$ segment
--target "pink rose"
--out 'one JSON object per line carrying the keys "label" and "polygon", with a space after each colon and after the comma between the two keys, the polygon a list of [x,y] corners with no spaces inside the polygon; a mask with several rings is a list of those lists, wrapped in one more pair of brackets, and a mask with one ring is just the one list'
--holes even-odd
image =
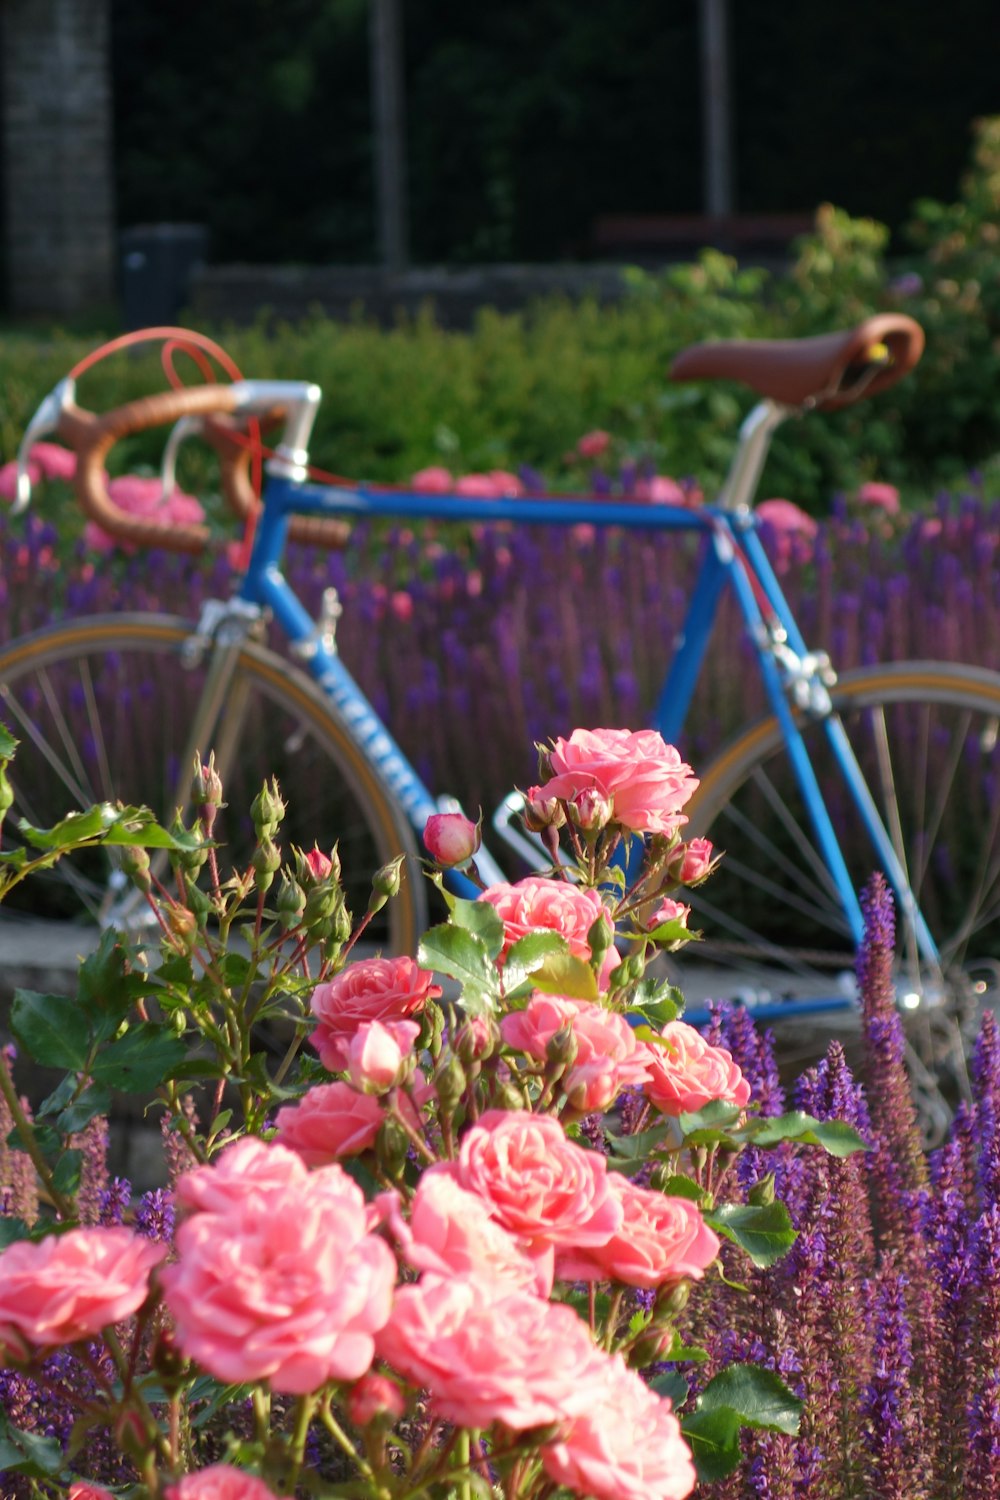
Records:
{"label": "pink rose", "polygon": [[600,1359],[585,1324],[568,1306],[549,1303],[527,1292],[497,1288],[482,1279],[424,1275],[418,1285],[404,1285],[397,1294],[390,1319],[378,1336],[378,1355],[412,1383],[429,1391],[433,1411],[446,1420],[468,1428],[489,1429],[497,1420],[516,1432],[559,1421],[584,1410],[590,1394],[579,1373]]}
{"label": "pink rose", "polygon": [[[16,461],[9,461],[0,468],[0,499],[11,501],[15,500],[17,493],[18,466]],[[40,484],[43,477],[42,469],[39,464],[28,459],[26,470],[30,486],[34,489]]]}
{"label": "pink rose", "polygon": [[862,504],[877,507],[889,514],[898,514],[900,510],[900,492],[894,485],[882,482],[869,481],[862,484],[857,491],[857,499]]}
{"label": "pink rose", "polygon": [[479,827],[459,811],[432,815],[428,818],[423,831],[423,841],[432,858],[442,866],[453,867],[466,864],[479,849],[481,841]]}
{"label": "pink rose", "polygon": [[447,493],[453,490],[454,486],[453,476],[449,470],[439,466],[432,466],[422,469],[413,475],[410,482],[414,491],[418,493]]}
{"label": "pink rose", "polygon": [[659,926],[667,924],[673,924],[686,930],[691,907],[671,898],[663,898],[646,922],[646,926],[651,931]]}
{"label": "pink rose", "polygon": [[463,1135],[457,1159],[433,1167],[427,1175],[444,1172],[481,1199],[496,1222],[534,1248],[603,1244],[618,1229],[623,1211],[609,1189],[605,1157],[570,1142],[556,1118],[519,1111],[490,1110]]}
{"label": "pink rose", "polygon": [[575,1110],[587,1112],[607,1108],[622,1087],[645,1082],[647,1066],[646,1049],[637,1041],[635,1032],[623,1016],[592,1003],[567,997],[546,995],[536,992],[523,1010],[507,1014],[500,1022],[500,1032],[505,1044],[541,1062],[545,1062],[549,1042],[557,1032],[570,1027],[576,1047],[576,1055],[562,1082],[562,1086]]}
{"label": "pink rose", "polygon": [[458,480],[454,487],[455,493],[466,496],[491,499],[498,497],[504,492],[502,486],[498,485],[492,474],[473,473],[464,476]]}
{"label": "pink rose", "polygon": [[653,1106],[662,1113],[674,1116],[699,1110],[710,1101],[718,1099],[743,1107],[749,1101],[750,1087],[728,1051],[711,1045],[691,1026],[681,1021],[671,1021],[660,1032],[668,1046],[647,1043],[649,1075],[643,1090]]}
{"label": "pink rose", "polygon": [[700,837],[678,845],[671,855],[670,872],[674,879],[685,885],[697,884],[706,878],[710,872],[716,857],[713,843],[706,838]]}
{"label": "pink rose", "polygon": [[37,464],[45,478],[69,482],[75,477],[77,462],[76,453],[58,444],[41,441],[35,443],[30,452],[30,460]]}
{"label": "pink rose", "polygon": [[298,1155],[308,1167],[327,1165],[339,1159],[358,1155],[374,1145],[385,1116],[380,1100],[358,1091],[346,1082],[334,1082],[329,1084],[314,1086],[298,1103],[282,1106],[276,1116],[278,1142]]}
{"label": "pink rose", "polygon": [[273,1492],[264,1481],[241,1470],[224,1463],[219,1463],[198,1472],[185,1476],[165,1489],[165,1500],[275,1500]]}
{"label": "pink rose", "polygon": [[[356,1380],[370,1368],[374,1354],[374,1335],[389,1318],[397,1266],[384,1240],[368,1232],[368,1210],[361,1190],[337,1164],[309,1171],[298,1155],[275,1143],[262,1147],[270,1160],[270,1174],[256,1168],[252,1188],[241,1202],[232,1192],[232,1175],[216,1198],[201,1181],[198,1194],[204,1201],[217,1200],[221,1212],[199,1210],[181,1223],[175,1237],[178,1260],[160,1273],[166,1304],[174,1320],[178,1348],[216,1378],[231,1383],[266,1380],[276,1392],[291,1394],[311,1393],[331,1380]],[[210,1166],[188,1175],[196,1177],[219,1170]],[[236,1154],[233,1148],[223,1154],[222,1163]]]}
{"label": "pink rose", "polygon": [[86,1227],[35,1242],[17,1241],[0,1254],[0,1330],[10,1329],[33,1345],[52,1346],[87,1338],[133,1314],[147,1299],[151,1269],[167,1254],[167,1246],[138,1235],[124,1227]]}
{"label": "pink rose", "polygon": [[627,1368],[620,1354],[606,1360],[602,1380],[596,1368],[590,1375],[587,1388],[591,1399],[584,1411],[561,1430],[557,1440],[541,1448],[542,1465],[556,1484],[598,1500],[683,1500],[695,1487],[696,1475],[692,1459],[668,1399],[659,1397],[646,1386],[639,1375]]}
{"label": "pink rose", "polygon": [[638,499],[657,504],[666,504],[681,506],[688,504],[688,494],[676,480],[666,476],[656,475],[648,479],[639,478],[634,487],[634,493]]}
{"label": "pink rose", "polygon": [[686,1278],[700,1279],[719,1253],[720,1240],[704,1222],[698,1206],[688,1200],[637,1186],[620,1173],[610,1173],[608,1186],[623,1208],[622,1224],[604,1245],[557,1256],[556,1274],[563,1279],[591,1281],[607,1279],[646,1289],[668,1285]]}
{"label": "pink rose", "polygon": [[396,1422],[405,1410],[405,1400],[397,1385],[387,1377],[370,1371],[359,1380],[348,1393],[346,1405],[349,1419],[355,1426],[364,1427],[377,1420]]}
{"label": "pink rose", "polygon": [[500,470],[491,470],[489,477],[493,482],[498,496],[507,497],[519,497],[524,495],[525,491],[524,486],[518,476],[510,471]]}
{"label": "pink rose", "polygon": [[246,1136],[227,1146],[209,1165],[194,1168],[180,1176],[175,1189],[175,1197],[180,1207],[222,1214],[248,1209],[261,1210],[273,1195],[282,1189],[288,1179],[289,1152],[278,1150],[256,1137]]}
{"label": "pink rose", "polygon": [[[176,489],[164,497],[160,479],[131,475],[124,475],[107,481],[108,494],[118,508],[128,515],[145,518],[165,527],[201,523],[205,521],[205,512],[197,499]],[[137,550],[134,544],[120,542],[93,522],[88,522],[84,530],[84,539],[87,545],[99,551],[107,551],[117,547],[129,552]]]}
{"label": "pink rose", "polygon": [[765,499],[756,506],[756,515],[779,533],[798,534],[810,539],[814,538],[818,531],[818,522],[793,502],[781,498]]}
{"label": "pink rose", "polygon": [[[597,918],[603,914],[604,908],[597,892],[545,877],[529,876],[513,884],[498,883],[484,891],[479,898],[493,905],[504,923],[505,937],[500,962],[515,942],[530,932],[541,930],[551,930],[561,934],[567,941],[571,953],[587,961],[592,957],[587,935]],[[612,970],[622,961],[613,945],[607,951],[599,977],[600,984],[605,986]]]}
{"label": "pink rose", "polygon": [[329,878],[333,870],[333,862],[331,857],[319,850],[318,845],[314,845],[313,849],[303,854],[303,860],[311,878],[317,883],[321,883]]}
{"label": "pink rose", "polygon": [[613,800],[613,819],[631,831],[672,833],[687,819],[680,811],[700,784],[674,747],[667,745],[655,730],[632,732],[616,729],[576,730],[566,739],[557,739],[550,754],[552,777],[545,785],[545,794],[569,801],[590,787]]}
{"label": "pink rose", "polygon": [[108,1490],[85,1483],[75,1483],[70,1486],[67,1500],[115,1500]]}
{"label": "pink rose", "polygon": [[351,1082],[357,1090],[369,1094],[385,1093],[400,1080],[406,1060],[411,1054],[420,1030],[419,1023],[411,1021],[380,1022],[372,1021],[361,1025],[348,1043],[347,1068]]}
{"label": "pink rose", "polygon": [[582,459],[592,461],[602,456],[610,447],[612,439],[608,432],[597,429],[584,434],[577,442],[577,452]]}
{"label": "pink rose", "polygon": [[408,1223],[401,1214],[399,1196],[395,1192],[380,1194],[375,1203],[385,1218],[407,1263],[416,1269],[444,1275],[477,1276],[494,1287],[519,1287],[547,1298],[552,1288],[552,1254],[545,1250],[533,1256],[522,1249],[515,1238],[490,1216],[489,1206],[479,1197],[463,1188],[446,1172],[429,1171],[421,1178],[411,1204]]}
{"label": "pink rose", "polygon": [[311,1039],[327,1071],[336,1072],[347,1068],[350,1039],[364,1022],[375,1020],[386,1022],[403,1020],[422,1011],[428,1000],[439,997],[442,992],[429,971],[421,970],[409,956],[390,959],[374,958],[353,962],[332,980],[316,987],[309,1003],[318,1023]]}

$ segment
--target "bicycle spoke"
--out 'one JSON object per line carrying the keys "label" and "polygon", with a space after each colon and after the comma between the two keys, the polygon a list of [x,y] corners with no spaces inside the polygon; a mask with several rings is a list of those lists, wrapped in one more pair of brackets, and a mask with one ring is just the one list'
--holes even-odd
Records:
{"label": "bicycle spoke", "polygon": [[786,801],[771,779],[761,768],[757,768],[751,778],[753,784],[765,798],[779,820],[783,831],[788,835],[819,883],[810,879],[806,871],[787,858],[773,840],[765,834],[763,826],[745,815],[734,805],[727,806],[722,812],[757,847],[766,854],[770,862],[779,865],[799,887],[805,886],[824,907],[830,907],[837,898],[836,888],[829,872],[801,824],[789,808]]}
{"label": "bicycle spoke", "polygon": [[[6,687],[3,693],[3,700],[11,711],[22,731],[27,735],[34,747],[55,772],[61,784],[81,808],[97,800],[94,796],[85,773],[77,780],[67,763],[57,752],[46,736],[42,734],[30,712],[21,704],[11,689]],[[66,729],[64,744],[73,742]]]}

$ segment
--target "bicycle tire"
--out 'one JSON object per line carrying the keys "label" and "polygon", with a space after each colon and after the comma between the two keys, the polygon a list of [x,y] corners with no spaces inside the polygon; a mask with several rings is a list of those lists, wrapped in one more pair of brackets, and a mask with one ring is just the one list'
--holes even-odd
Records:
{"label": "bicycle tire", "polygon": [[[179,760],[204,677],[204,664],[191,668],[181,664],[181,650],[195,626],[177,617],[125,614],[66,621],[13,641],[0,654],[0,716],[21,744],[10,772],[15,801],[4,826],[4,843],[14,842],[19,815],[38,827],[50,826],[73,809],[107,799],[145,805],[169,823],[175,791],[188,777]],[[275,653],[250,640],[241,647],[226,703],[242,703],[238,754],[223,775],[225,802],[213,835],[221,843],[220,866],[244,864],[254,844],[249,805],[265,779],[276,777],[288,810],[277,839],[286,859],[292,847],[339,847],[348,904],[356,920],[365,913],[373,870],[401,852],[408,856],[401,890],[367,931],[365,939],[392,953],[412,953],[425,924],[426,904],[413,831],[404,812],[363,757],[337,711],[303,673]],[[52,872],[20,887],[32,917],[77,926],[99,924],[115,906],[115,880],[109,852],[97,850],[59,863]],[[17,891],[3,911],[17,907]],[[197,748],[205,759],[212,745]]]}

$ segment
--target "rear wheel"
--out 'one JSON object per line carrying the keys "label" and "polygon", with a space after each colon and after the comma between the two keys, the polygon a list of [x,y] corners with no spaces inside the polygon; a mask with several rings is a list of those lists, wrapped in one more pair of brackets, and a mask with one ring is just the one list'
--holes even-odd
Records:
{"label": "rear wheel", "polygon": [[[303,674],[252,641],[241,646],[222,709],[206,744],[191,745],[190,729],[204,688],[209,656],[191,665],[184,651],[194,627],[171,617],[121,615],[65,623],[12,643],[0,656],[0,718],[21,743],[10,773],[15,802],[4,826],[5,847],[15,837],[18,816],[39,827],[50,826],[71,811],[107,799],[148,806],[167,823],[188,794],[193,753],[219,752],[226,801],[213,835],[222,845],[220,865],[245,866],[255,842],[249,807],[264,781],[276,777],[288,809],[277,839],[286,859],[293,844],[304,849],[339,847],[348,906],[357,920],[367,908],[372,871],[402,851],[410,856],[400,895],[388,903],[367,933],[374,942],[392,952],[413,952],[424,923],[425,903],[412,828],[357,749],[333,709]],[[44,923],[53,936],[122,919],[130,911],[111,852],[96,848],[19,887],[2,910],[10,921]]]}
{"label": "rear wheel", "polygon": [[[846,674],[832,692],[835,705],[940,954],[940,966],[921,962],[908,914],[897,906],[898,998],[912,1046],[914,1083],[933,1094],[942,1075],[963,1086],[963,1039],[981,1004],[1000,996],[1000,674],[945,664],[904,663]],[[716,875],[692,896],[705,942],[686,949],[683,981],[691,999],[740,997],[752,1005],[784,1006],[791,1018],[795,1000],[846,999],[854,995],[854,943],[818,848],[774,718],[767,718],[739,737],[709,766],[690,808],[689,834],[707,834],[725,855]],[[802,717],[800,724],[856,890],[867,882],[878,862],[819,724]],[[805,1054],[816,1045],[808,1035],[816,1014],[797,1023]]]}

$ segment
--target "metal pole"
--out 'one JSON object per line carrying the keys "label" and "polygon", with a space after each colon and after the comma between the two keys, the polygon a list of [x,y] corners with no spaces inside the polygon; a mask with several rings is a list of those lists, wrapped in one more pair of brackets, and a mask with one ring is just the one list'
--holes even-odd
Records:
{"label": "metal pole", "polygon": [[699,0],[699,14],[703,140],[703,186],[705,211],[712,216],[729,216],[734,210],[731,145],[732,132],[728,45],[727,0]]}
{"label": "metal pole", "polygon": [[388,274],[399,274],[408,263],[407,204],[405,158],[404,98],[402,71],[402,18],[400,0],[371,0],[370,31],[372,110],[374,137],[376,218],[379,259]]}

